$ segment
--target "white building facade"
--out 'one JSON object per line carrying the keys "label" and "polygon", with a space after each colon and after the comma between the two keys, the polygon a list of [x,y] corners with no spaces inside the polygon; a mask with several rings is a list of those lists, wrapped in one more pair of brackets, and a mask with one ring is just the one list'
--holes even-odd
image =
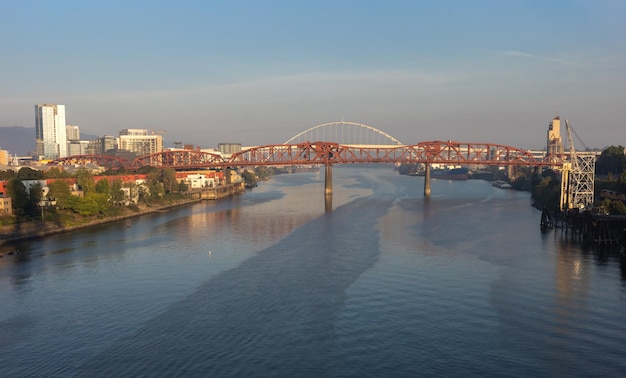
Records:
{"label": "white building facade", "polygon": [[129,151],[138,156],[148,155],[154,153],[161,152],[163,149],[163,140],[161,135],[149,135],[147,129],[124,129],[120,131],[118,141],[118,148]]}
{"label": "white building facade", "polygon": [[67,143],[66,130],[65,109],[65,105],[47,104],[35,104],[36,131],[37,153],[47,159],[54,159],[67,156]]}

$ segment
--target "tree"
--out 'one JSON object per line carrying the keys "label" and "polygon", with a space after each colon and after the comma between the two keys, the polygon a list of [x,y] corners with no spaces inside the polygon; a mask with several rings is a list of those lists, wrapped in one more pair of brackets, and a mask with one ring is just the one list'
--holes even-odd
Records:
{"label": "tree", "polygon": [[108,200],[108,196],[104,194],[100,193],[92,192],[88,192],[84,197],[80,198],[78,202],[74,205],[72,209],[81,215],[86,216],[90,216],[105,212],[109,207]]}
{"label": "tree", "polygon": [[246,185],[252,185],[256,184],[256,178],[255,173],[246,169],[242,172],[242,176]]}
{"label": "tree", "polygon": [[163,184],[164,190],[166,193],[170,193],[176,190],[178,187],[175,170],[172,168],[165,168],[161,170],[161,180],[160,180]]}
{"label": "tree", "polygon": [[104,178],[98,181],[95,186],[95,191],[98,193],[104,194],[108,196],[111,194],[111,186],[109,183],[108,179]]}
{"label": "tree", "polygon": [[549,170],[542,172],[542,179],[533,189],[531,196],[537,206],[542,208],[545,207],[552,211],[556,211],[559,210],[560,198],[560,182],[557,175],[554,171]]}
{"label": "tree", "polygon": [[34,208],[35,207],[39,205],[39,204],[43,199],[43,188],[41,184],[39,183],[35,183],[30,187],[29,194],[30,200],[32,203]]}
{"label": "tree", "polygon": [[83,190],[85,195],[90,192],[95,192],[95,181],[92,176],[90,172],[86,169],[80,169],[76,174],[77,184],[81,190]]}
{"label": "tree", "polygon": [[25,187],[21,180],[15,178],[8,181],[7,186],[7,194],[12,200],[12,207],[17,210],[17,209],[21,209],[24,211],[28,211],[32,210],[32,204],[30,201]]}
{"label": "tree", "polygon": [[28,167],[23,167],[18,171],[17,178],[20,180],[39,180],[44,179],[44,173],[40,171],[34,170],[32,168]]}
{"label": "tree", "polygon": [[9,180],[17,177],[17,173],[11,170],[7,170],[5,171],[0,171],[0,180]]}
{"label": "tree", "polygon": [[67,178],[72,177],[70,173],[65,171],[61,168],[57,167],[53,167],[48,170],[48,171],[44,172],[44,178]]}
{"label": "tree", "polygon": [[624,147],[620,145],[618,146],[611,146],[605,149],[598,158],[596,162],[596,173],[604,175],[605,174],[610,174],[614,176],[620,175],[624,170],[625,155],[624,154]]}
{"label": "tree", "polygon": [[602,206],[610,213],[608,214],[617,215],[626,215],[626,206],[622,201],[618,200],[613,200],[607,199],[602,202]]}
{"label": "tree", "polygon": [[116,204],[121,203],[124,199],[124,193],[122,190],[123,184],[122,186],[122,182],[120,179],[116,179],[112,181],[110,190],[111,198],[114,204]]}
{"label": "tree", "polygon": [[159,170],[155,167],[149,166],[142,166],[137,169],[137,173],[142,174],[149,174],[157,171]]}
{"label": "tree", "polygon": [[71,207],[71,202],[70,198],[72,197],[69,185],[66,181],[62,180],[56,180],[54,181],[48,182],[48,186],[49,190],[48,197],[53,198],[57,201],[56,206],[62,209],[66,209]]}

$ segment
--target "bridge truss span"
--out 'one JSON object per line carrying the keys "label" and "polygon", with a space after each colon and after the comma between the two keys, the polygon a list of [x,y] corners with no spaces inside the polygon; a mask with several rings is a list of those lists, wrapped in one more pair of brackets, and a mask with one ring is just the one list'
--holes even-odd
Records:
{"label": "bridge truss span", "polygon": [[232,166],[306,164],[378,163],[418,163],[441,164],[470,165],[507,165],[530,166],[557,166],[561,164],[538,160],[528,151],[504,145],[479,143],[463,143],[451,141],[432,141],[406,146],[354,146],[328,142],[306,142],[295,144],[272,145],[257,147],[234,154],[229,161]]}
{"label": "bridge truss span", "polygon": [[129,168],[133,164],[125,159],[109,155],[89,154],[87,155],[77,155],[59,158],[49,163],[49,165],[70,166],[85,166],[89,164],[105,167],[109,169]]}
{"label": "bridge truss span", "polygon": [[450,141],[435,141],[423,142],[413,145],[395,145],[383,146],[349,145],[332,142],[306,142],[293,144],[268,145],[246,149],[234,154],[228,159],[224,159],[221,155],[197,150],[171,150],[138,157],[131,163],[123,159],[105,155],[84,155],[57,159],[49,164],[54,165],[83,165],[91,163],[113,169],[121,168],[134,169],[144,166],[166,167],[180,169],[217,168],[246,166],[338,164],[355,163],[411,163],[465,165],[547,166],[554,167],[562,166],[562,162],[538,160],[528,151],[504,145],[479,143],[465,143]]}
{"label": "bridge truss span", "polygon": [[132,167],[151,166],[173,168],[195,168],[218,167],[222,167],[227,165],[225,161],[221,155],[195,150],[171,150],[138,157],[132,163]]}
{"label": "bridge truss span", "polygon": [[546,162],[537,159],[529,151],[505,145],[486,143],[470,143],[451,141],[432,141],[428,142],[421,142],[415,145],[406,146],[405,154],[399,162],[422,163],[455,164],[460,165],[509,165],[532,166],[556,166],[560,164]]}

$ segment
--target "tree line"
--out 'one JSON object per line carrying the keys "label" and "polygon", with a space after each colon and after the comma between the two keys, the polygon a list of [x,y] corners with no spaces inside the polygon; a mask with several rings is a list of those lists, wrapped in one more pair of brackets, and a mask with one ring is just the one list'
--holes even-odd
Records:
{"label": "tree line", "polygon": [[[188,191],[187,185],[176,180],[175,170],[171,168],[142,167],[137,173],[146,174],[147,178],[144,184],[138,185],[133,182],[123,183],[120,177],[115,179],[114,172],[105,172],[105,175],[113,176],[111,180],[103,178],[96,181],[93,175],[86,169],[80,169],[75,174],[71,174],[58,168],[52,168],[45,172],[34,170],[28,167],[23,167],[18,172],[8,171],[0,171],[0,180],[7,181],[6,190],[6,195],[12,198],[12,204],[14,215],[20,220],[27,220],[43,216],[45,211],[46,219],[55,218],[68,218],[68,212],[85,217],[98,216],[102,217],[122,215],[127,207],[135,211],[140,211],[136,204],[125,206],[126,201],[124,188],[128,188],[127,192],[135,192],[140,206],[150,206],[156,203],[160,204],[169,201],[184,199],[183,193]],[[24,184],[24,180],[48,180],[48,191],[44,199],[43,187],[39,183],[32,185],[29,191]],[[78,196],[73,193],[74,182],[82,195]],[[54,202],[54,206],[42,206],[46,201]]]}

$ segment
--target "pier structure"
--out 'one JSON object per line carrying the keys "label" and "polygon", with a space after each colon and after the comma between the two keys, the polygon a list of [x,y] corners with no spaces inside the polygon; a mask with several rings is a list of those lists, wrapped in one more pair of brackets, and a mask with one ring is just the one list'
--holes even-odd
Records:
{"label": "pier structure", "polygon": [[206,200],[217,200],[229,197],[235,195],[239,194],[244,193],[245,189],[245,185],[243,181],[236,183],[221,185],[213,187],[194,189],[189,190],[188,196],[195,199]]}

